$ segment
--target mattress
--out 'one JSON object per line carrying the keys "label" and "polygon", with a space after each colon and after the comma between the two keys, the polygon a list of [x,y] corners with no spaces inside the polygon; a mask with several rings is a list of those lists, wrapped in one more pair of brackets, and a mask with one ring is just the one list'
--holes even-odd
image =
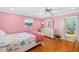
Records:
{"label": "mattress", "polygon": [[4,51],[9,52],[21,52],[26,51],[31,48],[35,46],[36,44],[37,46],[36,40],[36,36],[35,36],[31,34],[26,32],[21,32],[23,33],[10,34],[6,35],[5,40],[4,39],[1,43],[0,41],[0,51],[2,52],[6,52]]}

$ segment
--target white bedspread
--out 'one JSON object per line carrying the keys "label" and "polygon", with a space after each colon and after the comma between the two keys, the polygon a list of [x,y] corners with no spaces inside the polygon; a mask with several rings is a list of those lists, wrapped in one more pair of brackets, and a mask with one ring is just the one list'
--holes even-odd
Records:
{"label": "white bedspread", "polygon": [[14,51],[12,52],[16,51],[20,51],[19,52],[28,50],[29,49],[35,45],[36,43],[36,37],[34,35],[24,32],[20,33],[10,34],[6,35],[5,40],[4,39],[1,43],[0,41],[0,51],[3,51],[1,52],[5,51],[9,52],[12,51],[10,52]]}

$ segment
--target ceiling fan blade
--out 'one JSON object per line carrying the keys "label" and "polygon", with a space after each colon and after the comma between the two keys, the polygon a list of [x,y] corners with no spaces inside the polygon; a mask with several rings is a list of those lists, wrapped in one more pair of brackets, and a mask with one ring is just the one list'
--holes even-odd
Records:
{"label": "ceiling fan blade", "polygon": [[44,11],[46,12],[42,15],[40,16],[45,16],[43,15],[47,14],[47,11]]}
{"label": "ceiling fan blade", "polygon": [[48,8],[47,6],[46,11],[53,11],[53,9],[49,7]]}
{"label": "ceiling fan blade", "polygon": [[50,13],[52,15],[54,15],[51,11],[47,12]]}

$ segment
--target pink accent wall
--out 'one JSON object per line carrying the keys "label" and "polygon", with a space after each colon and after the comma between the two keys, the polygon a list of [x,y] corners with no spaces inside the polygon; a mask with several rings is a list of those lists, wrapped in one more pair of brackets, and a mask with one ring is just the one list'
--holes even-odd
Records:
{"label": "pink accent wall", "polygon": [[[24,31],[30,30],[27,28],[25,28],[24,24],[24,20],[26,17],[24,16],[17,15],[13,14],[5,13],[0,12],[0,29],[2,29],[6,31],[8,33],[12,33]],[[63,37],[64,35],[64,16],[79,16],[79,12],[75,12],[77,13],[73,13],[65,15],[52,17],[50,19],[54,20],[54,28],[55,30],[54,31],[61,34]],[[34,19],[34,23],[32,28],[29,29],[37,31],[41,26],[42,20],[38,19],[40,18],[36,18],[30,17]],[[29,17],[27,17],[27,18],[28,18]],[[47,18],[46,17],[46,19],[47,19]]]}
{"label": "pink accent wall", "polygon": [[[0,12],[0,29],[2,29],[8,33],[13,33],[17,32],[26,31],[29,29],[27,28],[25,28],[24,23],[24,19],[27,17],[18,15],[13,14],[5,13]],[[41,25],[42,20],[41,20],[38,18],[32,18],[34,19],[34,23],[32,28],[31,29],[31,30],[35,30],[35,31],[39,29]],[[37,19],[38,19],[38,20],[37,21]]]}

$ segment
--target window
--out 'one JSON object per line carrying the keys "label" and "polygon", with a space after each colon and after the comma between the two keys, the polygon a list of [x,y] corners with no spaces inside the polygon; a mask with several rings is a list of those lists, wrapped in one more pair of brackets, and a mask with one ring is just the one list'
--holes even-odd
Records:
{"label": "window", "polygon": [[24,20],[25,26],[26,27],[32,27],[33,25],[33,19],[31,18],[27,18]]}

